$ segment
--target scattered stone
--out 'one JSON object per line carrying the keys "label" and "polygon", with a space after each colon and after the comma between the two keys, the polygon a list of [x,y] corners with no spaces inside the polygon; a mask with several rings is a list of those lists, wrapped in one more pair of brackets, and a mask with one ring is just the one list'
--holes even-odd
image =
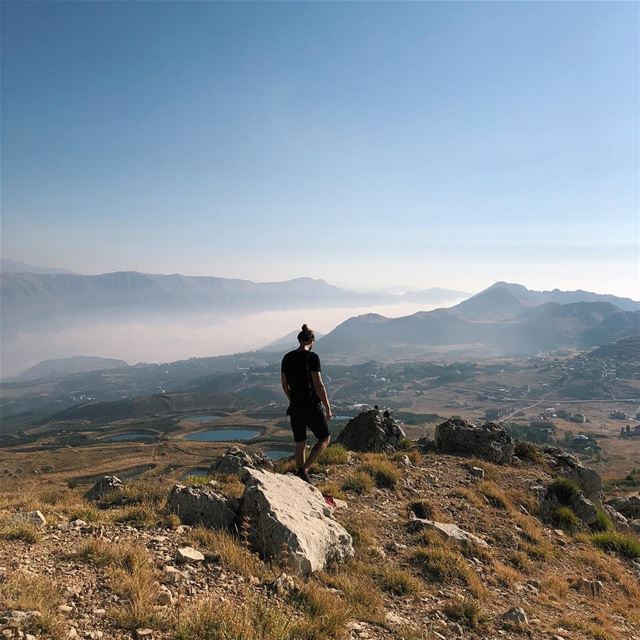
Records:
{"label": "scattered stone", "polygon": [[227,529],[231,528],[236,518],[238,507],[238,501],[234,498],[225,496],[205,486],[186,486],[178,484],[172,488],[167,500],[167,508],[169,512],[177,514],[183,523],[190,524],[200,523],[208,527]]}
{"label": "scattered stone", "polygon": [[485,473],[484,469],[475,466],[471,466],[469,470],[471,475],[478,478],[483,479],[485,478]]}
{"label": "scattered stone", "polygon": [[281,573],[277,578],[267,585],[268,589],[281,596],[285,595],[291,591],[295,589],[295,582],[292,576],[290,576],[285,573]]}
{"label": "scattered stone", "polygon": [[136,640],[147,640],[153,637],[153,630],[146,628],[140,628],[142,629],[137,629],[135,632],[135,636]]}
{"label": "scattered stone", "polygon": [[47,525],[47,520],[40,510],[36,510],[29,512],[23,513],[18,515],[18,519],[23,522],[25,522],[34,526],[41,528]]}
{"label": "scattered stone", "polygon": [[178,568],[168,565],[164,567],[163,581],[174,584],[180,581],[183,577],[182,572],[177,569]]}
{"label": "scattered stone", "polygon": [[515,607],[502,614],[502,619],[507,622],[521,626],[527,626],[528,622],[526,614],[524,610],[520,607]]}
{"label": "scattered stone", "polygon": [[352,538],[346,530],[331,517],[331,511],[319,490],[293,475],[276,474],[256,469],[244,469],[245,490],[241,502],[241,515],[249,524],[249,540],[254,549],[268,557],[281,557],[286,554],[285,562],[296,571],[307,574],[345,560],[353,554]]}
{"label": "scattered stone", "polygon": [[109,495],[122,493],[125,487],[123,482],[116,476],[111,476],[107,475],[99,479],[85,495],[85,499],[92,501],[99,501]]}
{"label": "scattered stone", "polygon": [[196,563],[203,562],[205,558],[203,554],[192,547],[188,546],[179,548],[176,553],[176,561],[186,564],[192,564]]}
{"label": "scattered stone", "polygon": [[436,426],[435,441],[438,450],[444,453],[455,453],[471,455],[499,464],[505,464],[510,462],[515,450],[515,440],[498,424],[489,422],[481,426],[476,426],[460,418],[453,418]]}
{"label": "scattered stone", "polygon": [[418,518],[414,516],[409,523],[410,530],[416,532],[425,529],[433,530],[439,533],[446,539],[463,544],[470,543],[479,545],[485,548],[489,546],[486,541],[464,530],[455,524],[438,522],[426,519]]}
{"label": "scattered stone", "polygon": [[250,453],[236,446],[228,450],[211,465],[210,470],[212,473],[235,474],[239,474],[244,467],[251,468],[273,469],[273,461],[260,451]]}
{"label": "scattered stone", "polygon": [[572,583],[573,588],[594,597],[599,597],[602,593],[603,588],[604,586],[602,582],[598,580],[591,580],[584,578],[576,578]]}
{"label": "scattered stone", "polygon": [[390,416],[385,417],[378,409],[365,411],[350,420],[336,439],[336,443],[341,444],[353,451],[365,451],[376,452],[393,451],[398,449],[401,441],[405,439],[406,435],[399,423]]}
{"label": "scattered stone", "polygon": [[172,604],[173,600],[173,596],[170,590],[165,587],[161,587],[157,599],[157,605],[164,606]]}

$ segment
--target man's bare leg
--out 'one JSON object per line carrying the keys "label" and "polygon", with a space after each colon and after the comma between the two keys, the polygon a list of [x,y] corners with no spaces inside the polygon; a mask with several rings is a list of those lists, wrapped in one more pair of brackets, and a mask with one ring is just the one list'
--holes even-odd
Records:
{"label": "man's bare leg", "polygon": [[303,457],[303,467],[306,472],[315,461],[322,453],[327,447],[330,441],[330,436],[328,436],[322,440],[318,440],[312,449],[305,463]]}
{"label": "man's bare leg", "polygon": [[306,440],[295,443],[295,460],[296,472],[300,471],[304,467],[305,463],[306,445]]}

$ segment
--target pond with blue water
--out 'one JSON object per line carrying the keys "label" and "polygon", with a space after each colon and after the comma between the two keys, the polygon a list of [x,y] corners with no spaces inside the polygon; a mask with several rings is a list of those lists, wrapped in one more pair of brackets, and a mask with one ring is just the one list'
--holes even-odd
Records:
{"label": "pond with blue water", "polygon": [[287,457],[292,456],[295,452],[291,449],[279,449],[273,448],[275,449],[265,449],[263,452],[267,457],[273,460],[278,460]]}

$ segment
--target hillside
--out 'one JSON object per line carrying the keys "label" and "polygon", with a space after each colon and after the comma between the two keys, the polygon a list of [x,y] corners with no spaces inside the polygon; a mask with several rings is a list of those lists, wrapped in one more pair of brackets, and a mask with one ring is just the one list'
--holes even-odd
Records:
{"label": "hillside", "polygon": [[[173,481],[171,473],[158,468],[96,504],[82,497],[87,484],[71,490],[64,474],[49,471],[20,485],[20,490],[0,497],[0,627],[39,633],[52,639],[77,638],[183,640],[341,640],[361,638],[380,640],[523,638],[558,640],[640,640],[640,619],[638,611],[640,565],[632,557],[640,554],[640,540],[629,533],[627,554],[605,549],[612,532],[597,536],[585,525],[547,525],[541,516],[536,487],[549,485],[554,474],[536,448],[522,448],[517,466],[434,452],[421,452],[414,447],[394,454],[352,453],[334,445],[316,468],[312,481],[324,491],[343,501],[332,515],[352,536],[355,553],[346,563],[306,576],[291,574],[286,556],[265,563],[247,547],[245,534],[179,524],[179,519],[164,508]],[[415,532],[411,515],[457,526],[478,540],[461,544],[426,529]],[[214,476],[189,479],[195,487],[209,487],[225,496],[240,496],[244,487],[235,476]],[[178,550],[189,545],[204,556],[182,564],[177,560]],[[41,527],[19,519],[38,508],[48,523]],[[17,464],[32,468],[24,454],[17,454],[4,465],[13,476]],[[522,622],[503,617],[515,608],[522,608]],[[280,473],[291,467],[285,460],[277,465]]]}
{"label": "hillside", "polygon": [[[499,355],[532,353],[566,347],[584,348],[604,344],[621,338],[640,335],[640,311],[626,311],[608,301],[614,297],[581,292],[532,292],[521,286],[497,283],[488,289],[450,308],[418,313],[400,318],[389,318],[379,315],[368,314],[348,319],[317,342],[319,353],[337,356],[374,356],[378,358],[401,358],[455,350],[471,355]],[[567,293],[566,300],[582,296],[585,300],[564,303],[547,301],[549,297],[563,299],[562,293]],[[640,306],[620,298],[622,304],[627,307]]]}
{"label": "hillside", "polygon": [[88,356],[72,356],[74,357],[46,360],[42,361],[12,379],[19,382],[38,380],[44,378],[59,377],[67,375],[128,367],[128,363],[122,360]]}

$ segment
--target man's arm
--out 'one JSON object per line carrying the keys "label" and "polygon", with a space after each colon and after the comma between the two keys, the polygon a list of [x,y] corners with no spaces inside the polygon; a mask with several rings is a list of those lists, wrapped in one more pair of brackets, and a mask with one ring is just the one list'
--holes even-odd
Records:
{"label": "man's arm", "polygon": [[283,390],[289,401],[291,401],[290,390],[286,376],[284,371],[281,371],[281,382]]}
{"label": "man's arm", "polygon": [[326,410],[326,419],[330,420],[332,416],[332,412],[327,393],[325,386],[322,380],[321,373],[318,371],[312,371],[311,376],[315,390],[320,398]]}

